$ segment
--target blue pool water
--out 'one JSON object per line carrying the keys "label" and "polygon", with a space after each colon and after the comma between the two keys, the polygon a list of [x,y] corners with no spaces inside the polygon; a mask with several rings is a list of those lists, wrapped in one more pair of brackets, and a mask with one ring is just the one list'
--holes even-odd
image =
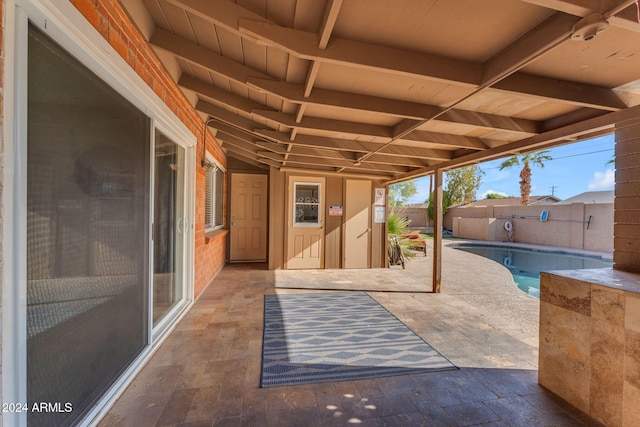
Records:
{"label": "blue pool water", "polygon": [[501,246],[493,246],[461,243],[453,245],[454,248],[485,257],[500,263],[509,269],[517,285],[522,291],[539,298],[540,294],[540,271],[599,268],[608,268],[613,266],[612,261],[597,257],[577,255],[563,252],[553,252]]}

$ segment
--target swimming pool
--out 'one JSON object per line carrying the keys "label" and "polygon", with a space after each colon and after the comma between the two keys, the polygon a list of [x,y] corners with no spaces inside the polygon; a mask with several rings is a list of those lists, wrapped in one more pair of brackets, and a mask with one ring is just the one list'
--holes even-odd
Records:
{"label": "swimming pool", "polygon": [[522,291],[539,298],[540,294],[540,271],[603,268],[612,267],[613,262],[596,256],[577,255],[559,251],[546,251],[531,249],[501,246],[483,245],[469,243],[457,243],[452,245],[453,248],[476,254],[493,260],[500,263],[509,269],[517,285]]}

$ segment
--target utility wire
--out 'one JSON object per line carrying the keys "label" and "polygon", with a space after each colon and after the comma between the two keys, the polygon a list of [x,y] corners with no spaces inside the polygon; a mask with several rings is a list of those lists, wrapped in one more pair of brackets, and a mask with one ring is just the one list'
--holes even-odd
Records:
{"label": "utility wire", "polygon": [[[554,157],[550,160],[546,161],[549,162],[562,159],[563,159],[576,157],[593,154],[604,152],[613,151],[615,150],[612,148],[610,149],[600,150],[583,153],[576,154],[563,156],[559,157]],[[500,167],[501,166],[497,166],[493,167],[484,167],[482,168],[483,170],[487,169],[499,169]]]}

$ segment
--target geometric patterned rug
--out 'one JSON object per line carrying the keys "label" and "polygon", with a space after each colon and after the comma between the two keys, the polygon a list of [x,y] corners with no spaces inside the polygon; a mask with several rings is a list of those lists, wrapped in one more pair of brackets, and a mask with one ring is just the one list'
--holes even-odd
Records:
{"label": "geometric patterned rug", "polygon": [[324,293],[307,293],[265,296],[264,330],[261,387],[347,380],[458,369],[365,292],[328,292]]}

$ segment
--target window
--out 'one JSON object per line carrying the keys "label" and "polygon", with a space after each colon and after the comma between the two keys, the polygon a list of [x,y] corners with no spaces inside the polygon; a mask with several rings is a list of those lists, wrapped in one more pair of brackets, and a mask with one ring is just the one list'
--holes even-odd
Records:
{"label": "window", "polygon": [[206,168],[206,180],[205,223],[205,231],[209,231],[219,229],[224,226],[224,212],[223,208],[224,186],[226,172],[219,165],[208,158]]}
{"label": "window", "polygon": [[320,226],[319,214],[320,198],[319,194],[320,184],[316,183],[308,183],[294,182],[294,226]]}

